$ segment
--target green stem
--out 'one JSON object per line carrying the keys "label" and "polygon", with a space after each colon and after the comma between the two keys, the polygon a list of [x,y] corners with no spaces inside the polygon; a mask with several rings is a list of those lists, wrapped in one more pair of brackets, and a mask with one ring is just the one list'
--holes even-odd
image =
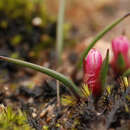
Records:
{"label": "green stem", "polygon": [[66,87],[68,87],[71,91],[76,97],[80,97],[81,95],[81,93],[78,87],[69,79],[60,73],[57,72],[48,68],[40,66],[35,64],[20,60],[7,57],[1,56],[0,55],[0,59],[3,60],[19,65],[23,66],[24,67],[30,68],[34,70],[39,71],[58,80],[63,83]]}
{"label": "green stem", "polygon": [[63,29],[64,19],[65,5],[65,1],[67,0],[60,0],[59,11],[58,18],[57,33],[57,43],[56,41],[57,45],[56,43],[57,57],[58,63],[62,62],[61,61],[61,57],[63,46]]}
{"label": "green stem", "polygon": [[100,32],[90,44],[86,50],[81,54],[81,56],[78,66],[81,67],[82,65],[82,64],[84,57],[86,57],[90,49],[94,47],[93,46],[97,43],[96,42],[101,39],[104,35],[112,29],[127,17],[130,15],[130,13],[129,13],[124,16],[118,19],[111,24],[107,26],[104,30]]}

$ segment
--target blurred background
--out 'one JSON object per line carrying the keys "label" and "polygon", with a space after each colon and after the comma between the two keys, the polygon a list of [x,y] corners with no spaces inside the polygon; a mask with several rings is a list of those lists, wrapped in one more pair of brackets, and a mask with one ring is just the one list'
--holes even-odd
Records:
{"label": "blurred background", "polygon": [[[59,4],[59,0],[0,0],[0,55],[11,56],[9,57],[24,59],[24,60],[40,64],[42,64],[48,61],[50,67],[55,61],[56,36],[57,20]],[[70,0],[66,0],[65,16],[64,25],[64,40],[63,61],[66,60],[67,53],[72,51],[72,47],[76,51],[76,55],[80,55],[80,54],[87,45],[84,46],[85,43],[89,44],[89,42],[96,34],[113,21],[122,16],[130,11],[129,4],[130,6],[130,0]],[[130,18],[128,18],[122,22],[106,35],[100,43],[98,47],[102,49],[101,50],[106,52],[106,48],[109,48],[109,42],[115,37],[123,33],[130,38],[130,26],[129,24]],[[1,69],[8,68],[8,70],[15,73],[17,69],[14,65],[1,62]],[[74,64],[75,62],[75,55],[71,54],[70,58]]]}
{"label": "blurred background", "polygon": [[[75,34],[77,29],[77,36],[81,38],[85,36],[92,36],[101,30],[106,26],[112,22],[112,21],[129,12],[130,10],[129,8],[130,2],[129,0],[97,0],[66,0],[67,5],[66,6],[65,18],[65,22],[67,22],[74,26],[76,28],[75,32]],[[48,12],[50,15],[57,16],[58,10],[58,0],[53,1],[49,0],[46,0],[46,4]],[[125,20],[123,23],[116,28],[114,29],[114,33],[112,35],[116,33],[118,35],[122,32],[123,28],[129,37],[130,37],[129,30],[129,20]],[[109,36],[107,37],[111,38],[109,32]]]}

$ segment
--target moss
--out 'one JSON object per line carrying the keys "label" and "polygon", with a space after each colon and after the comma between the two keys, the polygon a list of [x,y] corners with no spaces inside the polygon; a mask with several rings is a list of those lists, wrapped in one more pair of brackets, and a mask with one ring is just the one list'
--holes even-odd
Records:
{"label": "moss", "polygon": [[25,113],[20,110],[20,109],[16,111],[11,108],[10,106],[6,107],[2,105],[0,105],[0,130],[33,130],[29,125],[27,121],[27,118]]}

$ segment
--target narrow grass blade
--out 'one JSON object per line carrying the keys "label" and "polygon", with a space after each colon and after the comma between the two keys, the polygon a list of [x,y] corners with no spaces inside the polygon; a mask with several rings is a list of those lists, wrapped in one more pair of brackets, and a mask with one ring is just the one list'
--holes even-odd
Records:
{"label": "narrow grass blade", "polygon": [[63,46],[63,32],[64,18],[65,6],[66,0],[60,0],[59,3],[60,1],[59,10],[58,18],[57,33],[57,40],[56,44],[57,56],[58,63],[62,62],[61,61],[61,57]]}
{"label": "narrow grass blade", "polygon": [[78,66],[79,67],[83,66],[82,65],[82,64],[84,57],[86,57],[90,49],[94,47],[93,46],[97,43],[96,42],[101,39],[104,35],[112,29],[127,17],[130,15],[130,13],[129,13],[124,16],[118,19],[111,24],[107,26],[104,30],[99,33],[90,44],[86,50],[81,54],[81,56]]}
{"label": "narrow grass blade", "polygon": [[103,62],[101,70],[100,77],[102,87],[102,91],[104,89],[106,81],[108,69],[109,61],[109,50],[107,50],[106,56]]}
{"label": "narrow grass blade", "polygon": [[44,67],[34,64],[24,61],[20,60],[7,57],[1,56],[0,55],[0,59],[3,60],[19,65],[21,65],[21,66],[29,68],[43,73],[48,75],[49,76],[50,76],[60,81],[61,82],[72,91],[73,94],[78,97],[81,96],[81,93],[77,86],[69,79],[60,73],[57,72],[48,68]]}
{"label": "narrow grass blade", "polygon": [[126,70],[123,74],[123,76],[130,76],[130,69]]}

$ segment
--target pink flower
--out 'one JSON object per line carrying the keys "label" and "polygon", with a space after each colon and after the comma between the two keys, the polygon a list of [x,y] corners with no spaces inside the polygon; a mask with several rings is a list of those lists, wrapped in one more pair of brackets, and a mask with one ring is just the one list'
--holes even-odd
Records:
{"label": "pink flower", "polygon": [[102,64],[102,57],[100,53],[101,52],[96,51],[98,50],[92,49],[91,49],[87,56],[84,60],[83,62],[84,76],[84,83],[88,85],[88,86],[91,90],[94,97],[96,97],[100,95],[101,95],[101,89],[100,76],[100,72]]}
{"label": "pink flower", "polygon": [[[128,53],[130,45],[130,43],[126,37],[125,36],[122,36],[118,37],[112,40],[112,49],[114,54],[113,58],[112,63],[111,63],[113,68],[115,71],[115,72],[119,73],[130,67],[129,58],[128,57]],[[123,58],[125,62],[125,67],[121,69],[117,63],[117,61],[119,54],[122,54]]]}

